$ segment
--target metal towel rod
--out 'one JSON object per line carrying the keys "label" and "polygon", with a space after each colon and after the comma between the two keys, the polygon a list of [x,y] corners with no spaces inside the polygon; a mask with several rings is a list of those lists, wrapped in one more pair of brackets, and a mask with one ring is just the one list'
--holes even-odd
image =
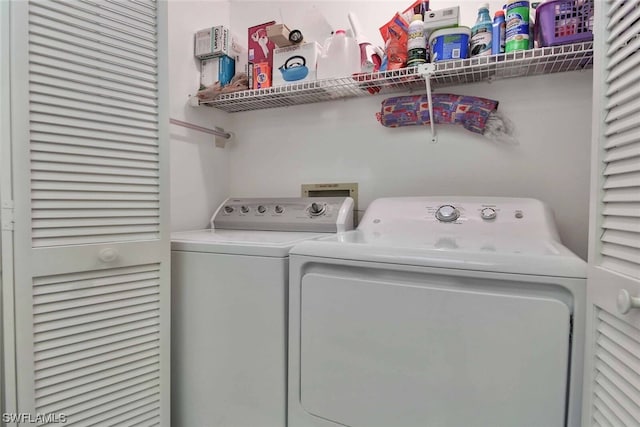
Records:
{"label": "metal towel rod", "polygon": [[198,131],[205,133],[210,134],[227,139],[231,139],[232,135],[231,133],[225,131],[221,128],[211,129],[203,127],[176,119],[170,118],[170,123],[175,125],[180,126]]}

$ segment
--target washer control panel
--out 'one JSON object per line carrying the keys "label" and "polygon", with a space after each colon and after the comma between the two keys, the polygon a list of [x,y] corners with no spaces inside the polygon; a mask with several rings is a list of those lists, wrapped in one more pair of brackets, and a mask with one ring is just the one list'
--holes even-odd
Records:
{"label": "washer control panel", "polygon": [[331,232],[345,231],[353,228],[353,200],[349,197],[315,197],[311,198],[229,198],[217,209],[211,220],[211,227],[217,229],[292,231]]}

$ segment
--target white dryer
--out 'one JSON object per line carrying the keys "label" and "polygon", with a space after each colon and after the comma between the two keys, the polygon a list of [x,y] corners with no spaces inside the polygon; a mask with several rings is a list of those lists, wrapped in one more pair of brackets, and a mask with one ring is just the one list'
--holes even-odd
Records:
{"label": "white dryer", "polygon": [[288,252],[295,243],[327,235],[352,228],[353,200],[349,198],[281,198],[277,199],[227,199],[213,215],[211,229],[172,233],[172,361],[172,425],[200,427],[286,427],[286,324],[288,272]]}
{"label": "white dryer", "polygon": [[370,205],[357,230],[322,239],[299,243],[290,252],[288,427],[579,427],[584,335],[586,264],[560,243],[550,211],[539,201],[531,199],[485,197],[419,197],[378,199]]}

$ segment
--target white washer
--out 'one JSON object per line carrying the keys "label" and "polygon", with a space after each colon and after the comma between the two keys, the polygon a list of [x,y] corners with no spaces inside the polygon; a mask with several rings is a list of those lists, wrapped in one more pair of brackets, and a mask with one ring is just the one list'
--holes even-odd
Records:
{"label": "white washer", "polygon": [[288,252],[295,243],[352,228],[353,200],[349,198],[228,199],[214,214],[211,229],[172,233],[172,425],[200,427],[286,427],[286,322],[288,270]]}
{"label": "white washer", "polygon": [[378,199],[370,205],[357,230],[296,245],[290,253],[288,427],[424,427],[579,427],[584,329],[586,264],[561,244],[550,211],[538,200],[513,198],[435,197]]}

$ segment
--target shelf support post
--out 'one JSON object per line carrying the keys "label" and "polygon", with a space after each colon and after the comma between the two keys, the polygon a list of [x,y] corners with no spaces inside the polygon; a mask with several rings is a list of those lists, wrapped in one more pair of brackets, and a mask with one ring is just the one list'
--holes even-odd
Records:
{"label": "shelf support post", "polygon": [[431,133],[431,143],[437,143],[437,139],[435,130],[435,126],[433,113],[432,96],[431,86],[430,82],[431,78],[435,73],[435,66],[432,62],[418,65],[418,74],[422,76],[425,80],[425,84],[426,88],[428,103],[428,108],[430,121]]}

